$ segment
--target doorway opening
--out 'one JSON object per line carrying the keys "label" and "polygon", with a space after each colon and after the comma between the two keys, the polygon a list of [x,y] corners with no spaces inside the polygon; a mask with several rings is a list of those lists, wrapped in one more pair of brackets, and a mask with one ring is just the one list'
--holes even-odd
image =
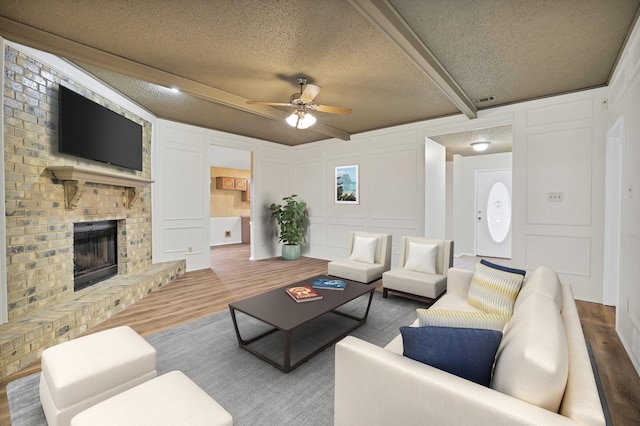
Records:
{"label": "doorway opening", "polygon": [[251,151],[216,145],[211,144],[209,151],[210,191],[210,247],[238,245],[245,245],[251,248],[252,218],[253,166],[253,155]]}
{"label": "doorway opening", "polygon": [[[513,135],[513,125],[500,120],[492,126],[476,128],[477,123],[470,123],[465,129],[428,136],[432,140],[444,146],[446,150],[446,191],[445,238],[455,240],[454,248],[456,257],[467,256],[471,257],[480,256],[477,249],[478,210],[482,211],[482,221],[486,221],[485,213],[487,210],[486,197],[482,209],[477,207],[476,180],[476,171],[507,169],[511,179]],[[499,201],[502,210],[492,209],[492,218],[495,223],[499,219],[502,226],[493,226],[496,237],[487,236],[495,244],[500,244],[502,248],[509,247],[508,251],[501,253],[500,257],[511,258],[511,213],[507,218],[506,200],[503,196]],[[472,144],[480,141],[488,142],[488,148],[484,151],[475,151]],[[483,222],[488,233],[490,228]],[[511,191],[511,182],[506,187]]]}

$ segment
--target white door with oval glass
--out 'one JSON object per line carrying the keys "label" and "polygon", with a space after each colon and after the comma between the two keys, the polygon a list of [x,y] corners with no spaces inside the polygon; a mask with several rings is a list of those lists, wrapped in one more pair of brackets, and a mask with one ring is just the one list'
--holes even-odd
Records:
{"label": "white door with oval glass", "polygon": [[476,255],[481,256],[507,258],[511,258],[511,225],[512,219],[511,186],[511,169],[500,169],[498,170],[481,170],[476,172]]}

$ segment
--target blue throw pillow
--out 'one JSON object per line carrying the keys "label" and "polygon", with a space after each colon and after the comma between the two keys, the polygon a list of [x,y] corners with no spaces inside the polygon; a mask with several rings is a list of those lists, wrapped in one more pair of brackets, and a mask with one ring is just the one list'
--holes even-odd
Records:
{"label": "blue throw pillow", "polygon": [[424,327],[399,327],[403,340],[404,350],[403,355],[415,360],[485,386],[489,386],[496,353],[502,337],[501,331],[469,328],[445,327],[426,326]]}
{"label": "blue throw pillow", "polygon": [[503,271],[521,275],[524,277],[526,274],[526,270],[517,269],[495,264],[484,259],[481,259],[480,262],[481,263],[488,267],[489,267]]}

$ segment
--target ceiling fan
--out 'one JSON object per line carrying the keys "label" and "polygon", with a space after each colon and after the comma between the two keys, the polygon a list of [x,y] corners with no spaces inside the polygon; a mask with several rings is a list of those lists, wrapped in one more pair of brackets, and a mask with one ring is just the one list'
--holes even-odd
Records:
{"label": "ceiling fan", "polygon": [[313,103],[314,98],[319,94],[321,87],[313,84],[308,84],[306,78],[298,76],[297,81],[300,86],[300,93],[295,93],[290,96],[289,102],[250,101],[247,101],[248,104],[266,105],[273,106],[286,106],[295,108],[294,112],[286,118],[288,124],[299,129],[305,129],[316,123],[316,118],[306,111],[310,110],[328,113],[346,115],[350,114],[352,110],[348,108],[337,107],[333,106],[319,105]]}

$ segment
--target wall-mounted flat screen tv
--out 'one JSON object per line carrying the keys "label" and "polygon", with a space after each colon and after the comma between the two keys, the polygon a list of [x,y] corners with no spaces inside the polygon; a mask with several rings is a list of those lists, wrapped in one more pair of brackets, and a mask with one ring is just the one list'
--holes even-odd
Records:
{"label": "wall-mounted flat screen tv", "polygon": [[142,126],[75,92],[61,85],[59,91],[59,152],[130,169],[142,171]]}

